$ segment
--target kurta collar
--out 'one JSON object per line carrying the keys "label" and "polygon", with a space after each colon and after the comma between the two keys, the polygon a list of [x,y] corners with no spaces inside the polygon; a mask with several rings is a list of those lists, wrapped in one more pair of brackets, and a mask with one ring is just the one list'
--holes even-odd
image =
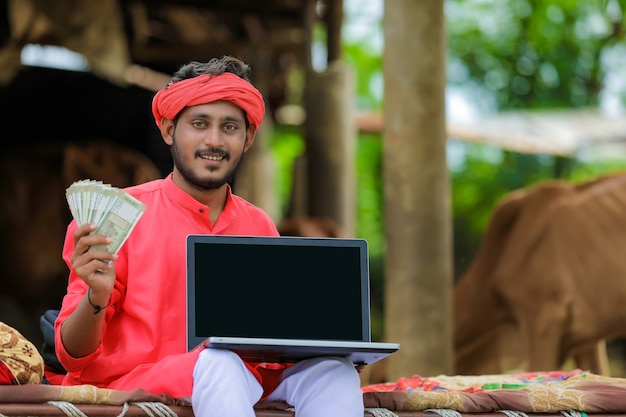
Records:
{"label": "kurta collar", "polygon": [[[173,173],[170,173],[163,181],[162,185],[165,195],[178,205],[197,213],[208,219],[209,207],[199,202],[177,186],[173,181]],[[239,205],[232,193],[231,187],[227,184],[227,197],[225,206],[214,227],[214,232],[218,232],[218,228],[220,229],[227,226],[233,218],[237,217],[240,211]]]}

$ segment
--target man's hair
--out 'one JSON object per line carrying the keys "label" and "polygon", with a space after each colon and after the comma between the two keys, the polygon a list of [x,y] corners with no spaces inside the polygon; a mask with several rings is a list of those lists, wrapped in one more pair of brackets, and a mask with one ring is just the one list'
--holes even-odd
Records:
{"label": "man's hair", "polygon": [[194,61],[184,65],[174,74],[170,82],[173,83],[206,74],[219,75],[225,72],[229,72],[234,74],[249,82],[250,81],[251,68],[241,60],[231,56],[224,56],[220,58],[212,58],[209,62],[205,63]]}
{"label": "man's hair", "polygon": [[[235,57],[225,55],[220,58],[213,58],[205,63],[193,61],[180,67],[174,74],[170,81],[169,85],[181,81],[199,76],[208,74],[213,75],[219,75],[225,72],[230,72],[240,77],[246,81],[250,82],[251,68],[241,60]],[[247,115],[244,110],[244,116],[246,128],[250,128],[250,123]],[[178,114],[174,120],[175,125],[178,121]]]}

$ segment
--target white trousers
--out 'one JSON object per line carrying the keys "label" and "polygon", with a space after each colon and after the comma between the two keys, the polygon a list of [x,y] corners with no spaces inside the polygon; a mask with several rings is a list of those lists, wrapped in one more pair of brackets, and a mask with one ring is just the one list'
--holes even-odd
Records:
{"label": "white trousers", "polygon": [[[364,417],[363,395],[360,386],[360,378],[351,361],[345,358],[309,358],[284,370],[280,384],[270,395],[268,400],[286,402],[295,408],[297,417]],[[253,407],[260,399],[263,393],[263,389],[251,372],[247,369],[240,357],[231,351],[219,349],[204,349],[199,356],[193,372],[192,408],[196,417],[224,416],[237,417],[255,417]]]}

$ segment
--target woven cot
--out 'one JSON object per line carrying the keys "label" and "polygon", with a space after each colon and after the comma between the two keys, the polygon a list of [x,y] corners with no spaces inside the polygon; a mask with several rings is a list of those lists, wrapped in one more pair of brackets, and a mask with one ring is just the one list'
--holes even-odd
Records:
{"label": "woven cot", "polygon": [[[600,376],[578,370],[567,372],[551,372],[472,376],[439,376],[431,378],[416,376],[401,378],[394,382],[362,386],[364,400],[364,416],[386,417],[421,416],[459,417],[465,415],[522,417],[542,414],[569,417],[626,416],[626,379]],[[158,417],[194,417],[190,404],[186,401],[137,389],[129,392],[105,389],[89,385],[67,387],[40,383],[43,378],[44,362],[37,349],[16,330],[0,322],[0,416],[69,417],[135,417],[139,416]],[[287,403],[273,402],[262,402],[255,407],[257,417],[291,416],[296,413]]]}
{"label": "woven cot", "polygon": [[[440,376],[432,378],[422,378],[416,375],[410,378],[400,378],[397,382],[364,386],[364,416],[423,416],[458,417],[467,415],[478,416],[522,417],[534,415],[568,417],[626,416],[626,379],[604,377],[577,370],[569,372],[526,373],[507,375],[459,376]],[[102,389],[91,386],[64,387],[41,384],[0,386],[0,414],[6,416],[55,416],[64,417],[107,416],[193,417],[193,412],[188,403],[165,396],[152,394],[140,389],[129,392]],[[265,402],[255,408],[258,417],[273,417],[294,415],[294,411],[287,403]]]}

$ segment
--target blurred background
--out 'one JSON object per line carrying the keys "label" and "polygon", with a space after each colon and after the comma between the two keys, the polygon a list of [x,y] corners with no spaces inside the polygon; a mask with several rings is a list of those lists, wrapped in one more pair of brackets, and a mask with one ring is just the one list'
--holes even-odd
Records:
{"label": "blurred background", "polygon": [[[272,172],[259,181],[273,191],[271,201],[262,204],[278,223],[296,212],[298,161],[308,145],[303,126],[308,115],[305,104],[310,70],[326,72],[336,56],[341,58],[354,84],[349,99],[351,123],[355,131],[354,168],[354,210],[350,226],[339,222],[345,234],[369,240],[371,265],[373,337],[377,340],[384,339],[385,237],[383,147],[385,98],[383,0],[356,0],[308,2],[300,14],[301,2],[280,1],[261,11],[245,2],[182,1],[175,5],[164,2],[120,1],[121,12],[110,2],[112,12],[123,14],[124,38],[131,38],[132,63],[116,34],[120,28],[108,28],[82,38],[102,47],[85,53],[78,41],[62,43],[94,12],[81,1],[55,12],[46,2],[2,0],[1,33],[4,42],[0,62],[5,62],[0,93],[0,110],[5,126],[3,169],[18,169],[4,174],[9,178],[21,178],[19,159],[68,173],[60,155],[68,156],[68,149],[51,150],[52,144],[104,139],[137,151],[159,170],[131,178],[130,182],[165,174],[172,168],[168,150],[160,139],[148,107],[155,90],[161,88],[176,68],[192,58],[200,60],[227,53],[251,58],[254,82],[260,84],[269,104],[271,119],[261,136]],[[445,78],[446,159],[450,180],[453,280],[464,275],[477,254],[494,207],[508,193],[555,178],[576,183],[625,170],[626,115],[626,75],[625,0],[558,1],[538,0],[448,0],[442,2],[445,22]],[[64,286],[47,287],[32,283],[42,293],[33,296],[13,282],[5,285],[20,293],[15,307],[0,320],[22,324],[16,317],[26,299],[62,294]],[[608,344],[613,376],[625,375],[622,344],[618,338]],[[66,31],[47,31],[55,14],[64,16]],[[43,170],[33,185],[38,195],[51,179]],[[237,48],[237,30],[258,42]],[[12,213],[22,210],[6,202],[15,201],[16,189],[10,189],[4,203]],[[50,200],[41,196],[28,206],[43,210]],[[73,150],[76,159],[83,160],[89,151]],[[333,51],[332,36],[339,36],[339,51]],[[310,53],[295,49],[310,41]],[[18,11],[31,19],[11,20]],[[341,30],[332,27],[333,18],[341,22]],[[188,41],[177,44],[170,41],[177,36]],[[38,6],[46,19],[36,20]],[[293,31],[306,23],[308,32]],[[13,300],[4,302],[3,308],[8,311]],[[254,193],[241,184],[242,193]],[[236,31],[226,26],[237,21]],[[13,227],[5,222],[3,232]],[[60,265],[59,276],[67,273]],[[294,20],[281,25],[291,15]],[[220,13],[211,14],[213,5]]]}

